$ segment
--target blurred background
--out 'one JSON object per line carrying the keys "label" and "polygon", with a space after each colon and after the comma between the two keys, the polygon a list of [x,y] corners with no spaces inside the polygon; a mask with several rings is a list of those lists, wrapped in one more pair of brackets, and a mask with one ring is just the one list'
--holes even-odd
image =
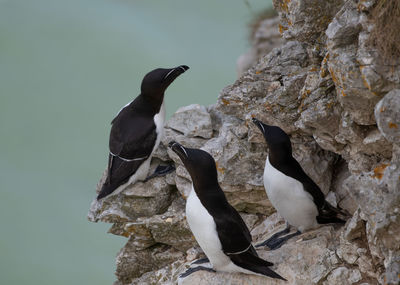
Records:
{"label": "blurred background", "polygon": [[194,103],[207,105],[215,102],[220,90],[236,80],[236,59],[249,48],[247,26],[258,13],[272,5],[270,0],[181,1],[90,0],[0,0],[0,217],[1,221],[0,244],[0,284],[100,284],[111,284],[114,280],[115,256],[126,240],[106,233],[109,225],[88,223],[86,216],[91,201],[95,196],[95,187],[107,163],[108,141],[111,120],[121,108],[139,94],[141,80],[148,71],[158,67],[173,67],[184,63],[192,68],[172,84],[165,95],[168,117],[179,107]]}

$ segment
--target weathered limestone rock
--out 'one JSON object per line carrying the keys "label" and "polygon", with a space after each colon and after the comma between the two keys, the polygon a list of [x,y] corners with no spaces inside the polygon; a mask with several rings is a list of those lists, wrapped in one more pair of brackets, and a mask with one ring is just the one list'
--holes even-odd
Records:
{"label": "weathered limestone rock", "polygon": [[[400,284],[400,59],[396,58],[389,62],[383,60],[368,40],[373,21],[368,17],[376,0],[331,0],[327,1],[305,0],[275,0],[274,4],[279,13],[281,33],[287,41],[269,52],[268,36],[274,37],[274,32],[269,30],[275,19],[261,21],[254,35],[251,61],[247,61],[248,68],[235,83],[223,89],[216,104],[208,107],[193,105],[179,109],[167,124],[164,138],[152,161],[153,170],[159,163],[174,161],[176,172],[146,182],[130,185],[119,194],[100,201],[93,201],[87,218],[94,222],[100,221],[112,223],[111,233],[127,237],[128,241],[117,257],[117,285],[142,284],[320,284],[328,285],[347,284]],[[255,245],[285,227],[284,221],[275,211],[266,196],[262,179],[267,146],[260,132],[251,122],[253,115],[266,123],[281,126],[291,137],[294,156],[326,195],[328,201],[348,211],[352,216],[344,226],[328,225],[302,234],[275,251],[259,249],[259,256],[275,263],[274,269],[289,281],[285,283],[265,277],[237,274],[197,272],[182,280],[177,277],[190,266],[193,260],[204,256],[192,236],[185,219],[185,199],[191,189],[190,177],[180,160],[167,146],[170,141],[174,140],[188,147],[201,148],[211,153],[216,160],[219,182],[229,201],[241,214],[250,229]]]}
{"label": "weathered limestone rock", "polygon": [[181,198],[176,198],[166,212],[162,214],[149,217],[140,217],[134,220],[127,222],[117,223],[108,231],[114,234],[123,236],[130,237],[132,243],[139,249],[145,249],[157,243],[167,244],[178,250],[185,251],[196,244],[193,238],[193,236],[186,222],[186,218],[184,214],[185,201]]}
{"label": "weathered limestone rock", "polygon": [[[151,216],[165,212],[173,200],[174,192],[174,187],[166,182],[166,179],[162,178],[155,178],[145,183],[139,182],[134,185],[129,185],[122,191],[121,195],[115,195],[109,196],[99,201],[95,200],[92,203],[88,216],[89,220],[95,222],[100,221],[113,223],[136,218],[142,216]],[[104,173],[102,180],[105,179]],[[101,185],[97,186],[99,190]]]}
{"label": "weathered limestone rock", "polygon": [[132,279],[139,277],[145,273],[155,268],[161,268],[166,266],[173,261],[181,259],[183,260],[184,256],[182,252],[165,245],[159,244],[145,250],[137,250],[135,246],[131,247],[129,240],[128,242],[118,255],[116,260],[117,266],[116,274],[118,279],[124,284],[128,284],[134,280]]}
{"label": "weathered limestone rock", "polygon": [[294,132],[294,123],[299,117],[297,110],[300,104],[297,99],[301,89],[307,76],[308,68],[306,68],[308,63],[308,56],[307,51],[304,45],[298,42],[287,42],[280,49],[275,49],[269,54],[263,58],[237,81],[234,84],[223,89],[218,99],[217,110],[222,112],[239,118],[248,122],[252,115],[270,124],[279,125],[288,132]]}
{"label": "weathered limestone rock", "polygon": [[[145,273],[140,277],[135,279],[130,285],[141,285],[145,284],[154,285],[169,285],[174,284],[177,279],[179,274],[181,270],[182,261],[178,260],[168,265],[167,266],[155,271]],[[116,285],[118,284],[113,284]]]}
{"label": "weathered limestone rock", "polygon": [[253,65],[262,57],[270,52],[274,48],[280,46],[284,41],[279,32],[279,18],[275,16],[271,18],[267,18],[258,22],[252,40],[252,45],[249,51],[239,57],[237,61],[237,69],[238,77],[240,77]]}
{"label": "weathered limestone rock", "polygon": [[323,285],[328,284],[352,284],[356,283],[362,279],[360,271],[356,269],[352,270],[349,269],[345,267],[339,267],[330,273],[330,274],[327,278],[327,280],[322,283]]}
{"label": "weathered limestone rock", "polygon": [[336,87],[337,95],[338,100],[343,108],[348,111],[352,119],[357,123],[363,125],[369,125],[374,123],[374,118],[371,111],[379,99],[379,94],[371,92],[362,76],[360,69],[360,65],[357,60],[357,54],[358,36],[361,29],[360,15],[354,2],[351,2],[343,8],[351,8],[345,9],[338,14],[329,26],[326,32],[328,39],[327,43],[328,49],[327,59],[329,71]]}
{"label": "weathered limestone rock", "polygon": [[285,39],[294,39],[305,42],[312,41],[321,41],[321,38],[328,25],[331,21],[333,17],[340,8],[344,0],[329,0],[325,1],[311,0],[274,0],[273,2],[275,9],[279,12],[280,20],[279,31]]}
{"label": "weathered limestone rock", "polygon": [[375,109],[375,116],[380,133],[389,141],[396,144],[400,145],[400,89],[396,89],[387,93],[383,99],[376,104]]}
{"label": "weathered limestone rock", "polygon": [[194,137],[211,138],[212,132],[211,118],[205,107],[198,104],[191,105],[179,108],[176,112],[168,122],[167,127],[178,131],[184,134],[184,136],[190,137]]}
{"label": "weathered limestone rock", "polygon": [[369,46],[368,41],[369,30],[371,25],[365,13],[367,10],[361,10],[359,1],[348,1],[330,24],[326,32],[328,38],[327,43],[328,52],[326,55],[329,71],[336,87],[337,97],[343,108],[348,111],[353,121],[361,125],[371,125],[376,123],[372,111],[375,105],[382,97],[382,95],[399,85],[399,59],[395,59],[392,65],[385,64],[376,51]]}
{"label": "weathered limestone rock", "polygon": [[384,265],[385,269],[385,279],[388,284],[397,284],[400,280],[399,272],[400,264],[400,171],[399,147],[395,147],[395,154],[392,161],[383,162],[375,167],[373,171],[357,175],[353,175],[346,179],[345,186],[349,194],[359,201],[360,215],[366,222],[366,233],[369,247],[374,258]]}
{"label": "weathered limestone rock", "polygon": [[227,284],[234,285],[257,285],[272,284],[270,285],[287,284],[281,281],[277,281],[272,279],[259,276],[249,276],[245,274],[219,273],[221,272],[213,273],[215,274],[203,271],[198,272],[198,273],[191,275],[183,280],[179,280],[177,284],[182,285],[190,285],[194,284],[201,285],[210,285],[208,284],[223,285]]}

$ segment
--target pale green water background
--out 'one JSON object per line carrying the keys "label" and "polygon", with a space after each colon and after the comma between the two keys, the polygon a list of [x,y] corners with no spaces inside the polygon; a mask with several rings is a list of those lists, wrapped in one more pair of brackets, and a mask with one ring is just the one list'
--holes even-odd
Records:
{"label": "pale green water background", "polygon": [[249,0],[250,8],[241,0],[164,1],[104,0],[0,0],[0,210],[0,284],[69,284],[111,284],[114,279],[114,257],[126,240],[106,233],[109,225],[88,223],[86,216],[98,180],[105,167],[110,121],[120,108],[137,95],[143,75],[154,68],[187,64],[192,68],[173,83],[166,95],[167,109],[170,116],[178,107],[192,103],[213,104],[220,90],[235,80],[235,64],[237,57],[248,49],[247,26],[254,13],[271,5],[269,0]]}

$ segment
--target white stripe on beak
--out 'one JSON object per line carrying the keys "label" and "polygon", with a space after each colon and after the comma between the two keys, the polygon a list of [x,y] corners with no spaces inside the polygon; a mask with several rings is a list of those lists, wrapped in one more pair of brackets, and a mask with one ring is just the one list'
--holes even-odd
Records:
{"label": "white stripe on beak", "polygon": [[260,122],[259,124],[261,127],[263,131],[263,134],[265,134],[265,130],[263,124]]}
{"label": "white stripe on beak", "polygon": [[173,69],[169,72],[168,72],[164,78],[164,81],[172,72],[176,69]]}
{"label": "white stripe on beak", "polygon": [[182,149],[188,159],[188,155],[186,151],[183,146],[179,145],[180,148]]}

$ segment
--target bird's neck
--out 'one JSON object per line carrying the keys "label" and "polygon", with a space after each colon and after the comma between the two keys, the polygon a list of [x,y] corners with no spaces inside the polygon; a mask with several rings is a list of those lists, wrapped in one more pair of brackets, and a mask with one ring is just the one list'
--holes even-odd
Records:
{"label": "bird's neck", "polygon": [[159,113],[164,100],[164,93],[160,94],[143,94],[142,92],[143,97],[149,105],[154,112],[155,114]]}
{"label": "bird's neck", "polygon": [[292,153],[285,149],[279,147],[269,146],[269,153],[268,158],[271,164],[271,165],[275,166],[286,162],[293,158],[292,157]]}
{"label": "bird's neck", "polygon": [[218,182],[216,181],[212,181],[206,180],[204,181],[195,181],[193,182],[193,186],[196,192],[199,190],[197,189],[209,189],[213,188],[218,187]]}
{"label": "bird's neck", "polygon": [[200,200],[204,206],[208,207],[210,200],[213,204],[214,203],[218,201],[226,200],[226,198],[223,192],[218,183],[203,183],[199,185],[198,183],[193,183],[193,187],[192,191],[195,191],[196,195]]}

